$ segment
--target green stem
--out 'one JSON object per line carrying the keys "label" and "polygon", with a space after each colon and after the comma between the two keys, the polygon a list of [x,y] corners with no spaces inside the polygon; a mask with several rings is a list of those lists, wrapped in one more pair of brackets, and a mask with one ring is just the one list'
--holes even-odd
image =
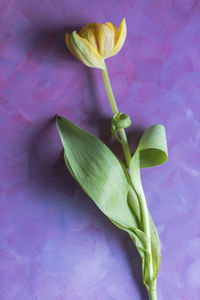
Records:
{"label": "green stem", "polygon": [[147,291],[149,296],[149,300],[157,300],[156,285],[156,281],[157,280],[153,279],[154,275],[153,264],[152,250],[151,245],[151,238],[150,221],[150,217],[148,208],[145,196],[142,185],[140,169],[140,160],[139,153],[134,154],[135,164],[135,172],[137,172],[136,177],[137,175],[137,190],[133,187],[137,196],[139,202],[141,214],[142,227],[143,231],[149,239],[150,243],[148,241],[145,246],[145,247],[148,252],[150,255],[149,274],[147,283],[149,287],[149,289],[147,286]]}
{"label": "green stem", "polygon": [[[110,104],[113,114],[115,114],[118,112],[118,108],[115,100],[111,85],[107,70],[106,66],[106,64],[104,69],[102,69],[102,74],[105,86],[105,87]],[[120,139],[121,137],[122,146],[126,161],[127,167],[129,167],[131,158],[131,154],[130,151],[126,134],[124,129],[119,129]]]}
{"label": "green stem", "polygon": [[[151,241],[150,224],[149,217],[149,213],[144,193],[142,192],[142,194],[138,195],[138,197],[140,204],[142,212],[142,222],[144,227],[143,229],[146,234],[149,238]],[[102,68],[102,74],[107,94],[113,114],[115,114],[118,112],[118,108],[116,103],[107,71],[106,64],[103,70]],[[129,168],[130,163],[131,159],[131,155],[127,139],[126,134],[124,129],[120,129],[119,132],[124,153],[126,161],[127,167]],[[150,300],[157,300],[156,286],[156,282],[154,282],[154,284],[148,292]],[[150,272],[149,276],[150,278],[150,282],[153,278],[153,265],[151,251],[151,244],[147,245],[147,249],[151,256],[150,268]],[[140,179],[141,184],[142,186],[141,177]],[[138,169],[140,170],[140,166]],[[143,191],[143,187],[142,190]]]}
{"label": "green stem", "polygon": [[[114,115],[118,112],[118,108],[116,103],[107,71],[106,64],[104,69],[102,69],[102,74],[106,90],[110,104],[110,105]],[[150,227],[149,220],[148,209],[144,193],[142,193],[142,194],[138,196],[140,202],[144,227],[144,231],[150,239]],[[127,139],[126,134],[124,129],[120,129],[119,131],[126,161],[128,168],[130,163],[131,157],[130,151]],[[151,263],[150,272],[150,276],[153,277],[153,274],[152,265]],[[141,188],[143,192],[141,178],[139,173]],[[140,170],[139,163],[139,156],[137,157],[138,161],[138,170]],[[148,250],[151,254],[151,245],[149,245],[150,248]]]}
{"label": "green stem", "polygon": [[[138,197],[138,199],[141,211],[142,225],[144,233],[146,234],[150,241],[151,241],[150,221],[149,216],[149,212],[145,196],[143,189],[141,177],[140,166],[140,155],[141,154],[137,153],[134,155],[135,163],[135,170],[137,173],[138,185],[138,189],[136,190],[135,191]],[[147,243],[146,247],[148,252],[149,252],[151,257],[150,257],[149,276],[149,285],[153,279],[153,265],[152,256],[151,243]]]}
{"label": "green stem", "polygon": [[157,300],[157,294],[156,290],[150,290],[148,294],[149,296],[149,300]]}
{"label": "green stem", "polygon": [[157,295],[156,284],[156,280],[153,285],[148,292],[149,298],[149,300],[157,300]]}

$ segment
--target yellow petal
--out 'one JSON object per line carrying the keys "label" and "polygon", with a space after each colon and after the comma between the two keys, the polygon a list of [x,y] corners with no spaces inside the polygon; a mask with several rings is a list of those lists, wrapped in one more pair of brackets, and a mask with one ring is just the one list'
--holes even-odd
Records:
{"label": "yellow petal", "polygon": [[76,56],[73,50],[72,45],[71,38],[71,34],[66,33],[65,38],[65,40],[67,47],[72,54],[76,57]]}
{"label": "yellow petal", "polygon": [[83,33],[88,30],[88,28],[94,23],[91,23],[87,25],[82,28],[81,29],[79,33],[79,34],[81,37]]}
{"label": "yellow petal", "polygon": [[87,39],[88,41],[97,51],[98,53],[98,48],[97,44],[96,35],[95,28],[96,30],[96,23],[91,23],[81,29],[79,33],[80,36]]}
{"label": "yellow petal", "polygon": [[124,17],[120,24],[118,35],[118,36],[115,46],[114,44],[114,48],[111,54],[111,56],[112,56],[118,53],[121,49],[125,41],[127,30],[125,18]]}
{"label": "yellow petal", "polygon": [[111,33],[107,26],[103,24],[99,24],[97,31],[98,50],[99,54],[104,58],[106,58],[110,56],[113,50],[114,45],[114,41]]}
{"label": "yellow petal", "polygon": [[111,33],[107,26],[104,24],[96,23],[92,23],[90,24],[89,24],[83,28],[81,30],[79,34],[82,37],[86,38],[88,41],[96,50],[103,58],[105,58],[109,57],[113,49],[114,45],[114,41]]}
{"label": "yellow petal", "polygon": [[71,46],[72,44],[72,49],[78,58],[87,66],[97,68],[104,69],[105,64],[103,59],[100,55],[88,41],[87,39],[80,36],[74,31],[72,34],[72,41]]}
{"label": "yellow petal", "polygon": [[105,24],[109,29],[112,35],[114,41],[114,45],[115,45],[118,39],[119,34],[118,31],[117,27],[113,24],[109,22],[106,22]]}

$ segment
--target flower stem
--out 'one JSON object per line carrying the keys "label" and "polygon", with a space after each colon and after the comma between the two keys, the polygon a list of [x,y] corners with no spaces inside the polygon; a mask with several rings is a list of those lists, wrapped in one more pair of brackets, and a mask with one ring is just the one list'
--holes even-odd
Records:
{"label": "flower stem", "polygon": [[[142,212],[142,218],[144,228],[143,229],[146,234],[151,241],[150,225],[149,214],[145,196],[142,188],[142,194],[138,196]],[[113,114],[115,114],[118,112],[118,108],[116,103],[107,71],[106,64],[103,70],[102,68],[102,74],[107,94]],[[130,164],[131,159],[131,155],[130,151],[126,134],[124,129],[119,129],[120,139],[121,137],[121,142],[128,169]],[[152,287],[148,290],[149,300],[157,300],[156,284],[155,280]],[[151,251],[151,242],[148,246],[148,252],[150,253],[151,257],[150,265],[149,284],[153,279],[153,265]],[[140,179],[140,183],[142,187],[142,185],[141,178]],[[139,176],[140,178],[140,173]]]}
{"label": "flower stem", "polygon": [[157,300],[157,295],[156,284],[156,280],[153,285],[148,292],[149,298],[149,300]]}
{"label": "flower stem", "polygon": [[149,300],[157,300],[157,295],[156,290],[150,290],[148,294],[149,294]]}
{"label": "flower stem", "polygon": [[[106,64],[104,69],[102,69],[102,74],[105,86],[105,87],[110,104],[113,114],[113,115],[117,113],[118,112],[118,108],[115,100],[111,85],[107,70],[106,66]],[[131,158],[131,154],[130,151],[126,134],[124,129],[119,129],[119,132],[121,140],[123,150],[126,161],[127,167],[129,167]]]}

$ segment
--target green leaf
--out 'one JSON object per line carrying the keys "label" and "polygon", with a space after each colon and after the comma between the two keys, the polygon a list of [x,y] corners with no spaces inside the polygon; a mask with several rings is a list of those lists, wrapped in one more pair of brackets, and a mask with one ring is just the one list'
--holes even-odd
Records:
{"label": "green leaf", "polygon": [[134,216],[137,223],[137,225],[136,227],[140,229],[142,228],[141,221],[141,212],[140,205],[138,199],[138,197],[133,186],[128,172],[125,166],[120,159],[118,159],[126,177],[129,187],[129,191],[127,196],[127,200],[129,207],[131,211]]}
{"label": "green leaf", "polygon": [[163,163],[167,160],[168,153],[167,148],[167,143],[165,129],[163,125],[157,124],[159,125],[154,125],[146,129],[140,140],[136,153],[139,152],[140,154],[140,168],[144,168],[151,167],[159,165]]}
{"label": "green leaf", "polygon": [[142,268],[146,279],[148,276],[148,270],[145,266],[149,264],[150,254],[147,250],[148,249],[147,244],[150,244],[150,240],[142,230],[141,213],[140,207],[136,193],[132,185],[128,172],[123,164],[112,152],[105,144],[94,136],[82,130],[69,121],[61,117],[57,117],[57,126],[64,149],[64,157],[66,165],[70,173],[86,193],[89,195],[99,208],[111,221],[115,225],[128,233],[139,251],[142,261]]}
{"label": "green leaf", "polygon": [[130,165],[130,177],[133,185],[136,192],[139,197],[144,197],[144,195],[141,178],[140,172],[140,168],[144,168],[156,166],[163,163],[167,160],[168,151],[167,150],[167,143],[166,138],[165,129],[163,125],[157,124],[159,125],[154,125],[146,129],[139,142],[139,144],[131,160]]}
{"label": "green leaf", "polygon": [[[147,290],[150,288],[148,284],[149,272],[149,267],[151,256],[150,252],[148,251],[149,247],[148,246],[151,242],[147,235],[144,233],[143,229],[142,218],[142,214],[138,196],[136,193],[131,180],[128,172],[124,164],[119,160],[129,185],[128,202],[129,208],[131,209],[132,213],[134,216],[137,223],[137,226],[133,228],[125,228],[125,226],[116,222],[112,220],[111,221],[119,228],[128,232],[138,251],[140,255],[141,259],[142,266],[143,282],[147,289]],[[152,230],[154,229],[152,226]],[[153,245],[154,246],[155,242]]]}
{"label": "green leaf", "polygon": [[150,239],[148,237],[142,230],[135,228],[128,228],[123,225],[118,223],[115,221],[111,219],[111,223],[112,222],[119,228],[123,230],[128,232],[138,251],[141,258],[142,268],[143,282],[147,289],[149,289],[148,281],[149,275],[149,266],[151,257],[150,254],[147,249],[148,249],[148,244],[150,243]]}
{"label": "green leaf", "polygon": [[72,175],[82,188],[106,216],[120,224],[124,224],[128,229],[137,226],[137,222],[129,207],[128,200],[129,186],[123,170],[117,158],[112,152],[104,143],[94,136],[82,130],[69,121],[62,117],[57,117],[57,126],[61,139],[64,148],[66,165]]}
{"label": "green leaf", "polygon": [[[142,223],[149,223],[150,228],[151,244],[151,257],[153,265],[153,278],[151,278],[152,282],[155,279],[159,270],[161,253],[160,248],[160,243],[156,228],[151,217],[149,213],[145,215],[145,209],[147,209],[146,202],[141,179],[140,168],[144,168],[156,166],[164,163],[167,159],[168,152],[167,151],[167,144],[165,130],[164,126],[160,125],[154,125],[146,129],[144,133],[141,138],[138,146],[131,160],[130,165],[130,175],[131,181],[137,195],[140,205],[142,218]],[[142,258],[143,274],[143,280],[145,285],[149,284],[149,264],[150,262],[149,257]],[[149,220],[144,220],[146,215]]]}
{"label": "green leaf", "polygon": [[[143,280],[148,290],[149,287],[149,266],[152,254],[153,260],[154,276],[155,278],[159,269],[160,259],[160,246],[156,228],[150,216],[151,240],[145,233],[143,229],[143,214],[139,200],[144,195],[140,175],[140,164],[142,163],[144,167],[150,166],[158,164],[161,160],[146,152],[150,149],[156,150],[160,157],[164,157],[162,152],[166,153],[166,147],[165,149],[157,142],[152,143],[150,136],[154,136],[157,129],[155,128],[148,129],[142,138],[136,152],[131,161],[129,174],[125,166],[112,152],[106,145],[94,136],[82,130],[72,123],[62,117],[57,117],[56,121],[58,129],[64,149],[64,157],[67,168],[71,174],[81,187],[96,204],[99,208],[111,221],[115,225],[128,233],[136,246],[141,257],[142,263]],[[152,252],[151,254],[148,250],[151,243]],[[140,160],[140,154],[143,152],[142,160]],[[162,129],[160,126],[159,133]]]}
{"label": "green leaf", "polygon": [[141,258],[142,268],[143,282],[147,289],[148,291],[149,287],[150,289],[148,280],[149,278],[149,267],[151,258],[151,254],[148,251],[148,244],[152,243],[151,242],[149,238],[143,231],[136,228],[131,229],[124,226],[112,220],[111,220],[116,226],[123,230],[127,231],[129,234],[137,249],[139,253]]}
{"label": "green leaf", "polygon": [[155,280],[157,276],[160,267],[161,255],[161,250],[159,237],[157,231],[157,230],[150,214],[149,215],[150,224],[151,238],[151,248],[152,252],[153,270],[153,279]]}

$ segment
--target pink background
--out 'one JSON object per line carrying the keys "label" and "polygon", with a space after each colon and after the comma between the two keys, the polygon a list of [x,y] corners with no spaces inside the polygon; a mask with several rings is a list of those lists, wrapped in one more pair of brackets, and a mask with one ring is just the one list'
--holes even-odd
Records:
{"label": "pink background", "polygon": [[169,161],[162,166],[142,171],[143,181],[149,207],[159,232],[162,245],[162,261],[158,279],[158,300],[200,300],[200,202],[199,198],[200,146],[200,2],[189,0],[164,1],[114,0],[110,1],[56,0],[0,0],[0,134],[0,294],[0,300],[40,300],[148,300],[147,295],[142,283],[139,257],[129,237],[111,224],[81,190],[70,176],[64,165],[62,148],[55,124],[55,115],[60,114],[104,140],[116,153],[120,152],[110,135],[110,119],[112,115],[106,96],[100,71],[87,68],[73,58],[66,48],[64,42],[64,34],[89,23],[110,21],[118,26],[122,18],[126,17],[128,33],[124,47],[118,55],[106,61],[120,111],[129,114],[134,124],[128,135],[133,149],[139,137],[146,127],[156,123],[162,123],[166,126],[169,150]]}

